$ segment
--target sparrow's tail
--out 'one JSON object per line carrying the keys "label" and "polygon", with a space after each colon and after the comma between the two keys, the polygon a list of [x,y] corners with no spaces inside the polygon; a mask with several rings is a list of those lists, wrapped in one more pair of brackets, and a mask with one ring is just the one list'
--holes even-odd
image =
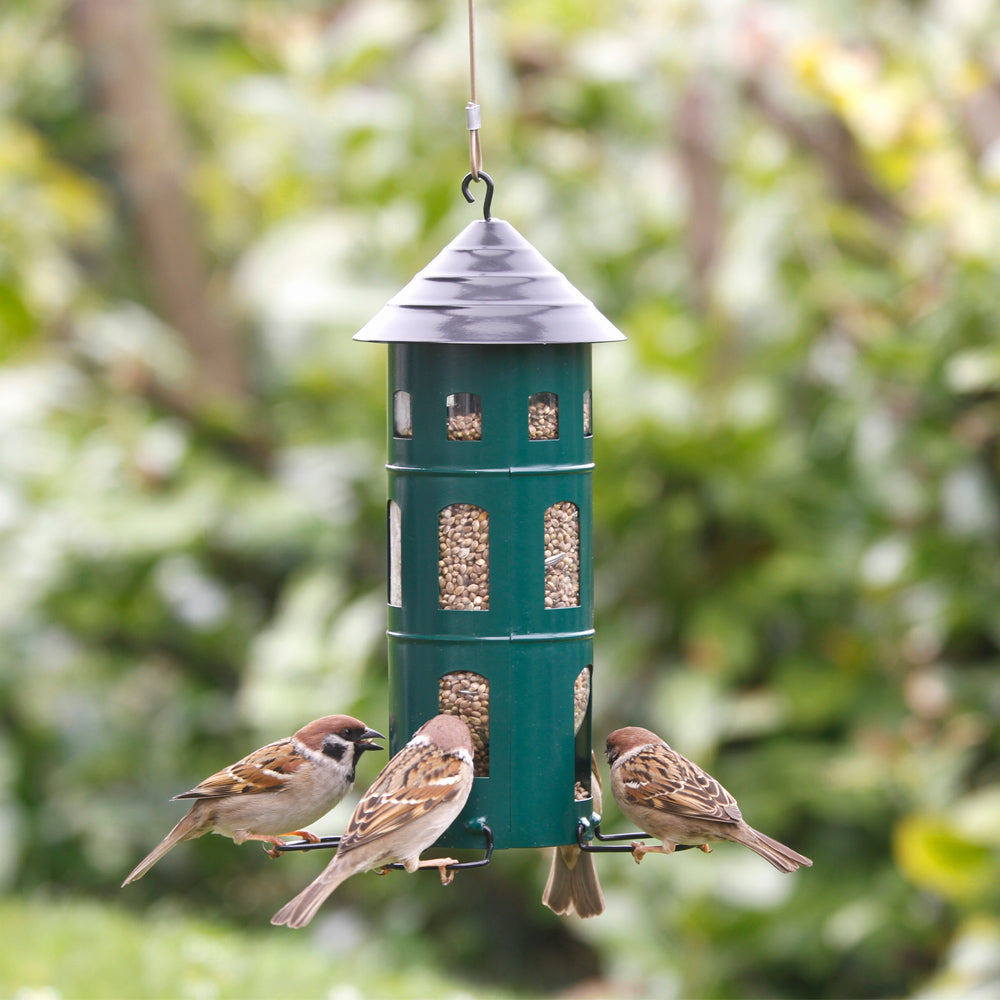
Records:
{"label": "sparrow's tail", "polygon": [[326,870],[296,896],[282,907],[271,919],[270,923],[276,926],[286,925],[292,928],[301,928],[311,921],[320,907],[327,898],[341,883],[357,871],[349,865],[338,866],[336,857]]}
{"label": "sparrow's tail", "polygon": [[175,826],[157,846],[136,867],[128,876],[122,884],[123,887],[137,880],[146,874],[149,869],[176,845],[184,841],[196,838],[207,832],[209,828],[202,817],[196,815],[196,811],[193,807]]}
{"label": "sparrow's tail", "polygon": [[604,912],[605,902],[593,860],[590,854],[582,852],[575,845],[554,848],[548,880],[542,898],[542,903],[557,914],[566,915],[575,911],[581,918],[596,916]]}
{"label": "sparrow's tail", "polygon": [[781,872],[788,873],[796,870],[801,866],[811,867],[813,863],[811,859],[800,854],[789,847],[751,827],[746,826],[738,840],[766,860]]}

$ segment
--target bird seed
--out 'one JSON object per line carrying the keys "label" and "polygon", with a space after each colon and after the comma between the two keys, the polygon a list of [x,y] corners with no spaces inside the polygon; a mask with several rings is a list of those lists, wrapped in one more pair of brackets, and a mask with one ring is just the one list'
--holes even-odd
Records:
{"label": "bird seed", "polygon": [[574,733],[578,733],[584,721],[589,703],[590,698],[591,680],[589,667],[585,667],[578,675],[574,684]]}
{"label": "bird seed", "polygon": [[542,392],[531,395],[529,402],[528,422],[529,440],[558,439],[559,432],[558,395],[548,392]]}
{"label": "bird seed", "polygon": [[449,610],[489,610],[489,514],[482,509],[472,504],[453,504],[441,510],[439,517],[439,608]]}
{"label": "bird seed", "polygon": [[563,500],[548,508],[544,516],[545,607],[549,609],[579,606],[580,597],[579,542],[579,511],[575,504]]}
{"label": "bird seed", "polygon": [[439,682],[439,711],[443,714],[453,715],[464,721],[471,731],[474,752],[474,775],[478,777],[489,776],[489,681],[483,676],[471,671],[458,671],[443,676]]}
{"label": "bird seed", "polygon": [[457,393],[447,396],[447,439],[451,441],[473,441],[482,439],[482,415],[480,397],[472,393]]}

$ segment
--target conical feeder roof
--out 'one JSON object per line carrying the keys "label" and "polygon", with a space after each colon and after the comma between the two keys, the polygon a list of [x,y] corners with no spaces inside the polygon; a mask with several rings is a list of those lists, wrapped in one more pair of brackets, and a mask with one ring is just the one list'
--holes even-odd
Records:
{"label": "conical feeder roof", "polygon": [[353,338],[362,341],[397,343],[514,344],[594,343],[625,340],[625,336],[574,286],[505,220],[490,219],[473,221],[371,319]]}

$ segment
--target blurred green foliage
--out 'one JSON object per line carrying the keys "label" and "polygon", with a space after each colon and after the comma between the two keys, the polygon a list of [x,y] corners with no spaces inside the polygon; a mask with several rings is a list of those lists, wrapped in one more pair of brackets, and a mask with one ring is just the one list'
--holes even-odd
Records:
{"label": "blurred green foliage", "polygon": [[[546,860],[521,851],[444,891],[419,877],[359,878],[344,886],[323,936],[348,914],[358,933],[498,990],[549,992],[589,979],[601,996],[948,996],[1000,988],[1000,583],[998,267],[1000,256],[1000,15],[986,3],[745,3],[510,1],[479,5],[479,82],[485,163],[498,185],[494,213],[509,220],[630,336],[595,352],[598,651],[594,739],[627,722],[651,726],[733,789],[750,821],[816,859],[814,869],[782,878],[748,852],[720,847],[708,858],[600,859],[609,911],[588,923],[556,919],[539,905]],[[184,392],[191,359],[157,310],[105,120],[96,112],[61,2],[8,2],[0,16],[0,753],[0,883],[13,892],[112,899],[155,935],[146,907],[161,897],[256,927],[319,866],[315,858],[268,859],[215,837],[181,847],[125,894],[119,879],[180,815],[166,800],[228,761],[326,711],[349,711],[384,728],[384,353],[349,336],[477,213],[461,200],[468,82],[465,4],[392,0],[224,0],[159,3],[168,99],[182,122],[189,184],[213,283],[239,320],[249,369],[250,411],[242,437],[170,401]]]}

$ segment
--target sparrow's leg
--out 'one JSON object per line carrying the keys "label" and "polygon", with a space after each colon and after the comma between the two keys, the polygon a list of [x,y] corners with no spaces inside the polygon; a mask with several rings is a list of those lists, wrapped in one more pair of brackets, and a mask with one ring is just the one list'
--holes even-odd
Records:
{"label": "sparrow's leg", "polygon": [[[261,841],[273,845],[280,845],[284,844],[283,837],[297,837],[305,840],[311,843],[317,843],[322,839],[308,831],[292,831],[278,836],[262,835],[249,835],[242,838],[239,842],[241,843],[247,840],[252,840]],[[280,857],[283,852],[277,850],[275,846],[269,848],[265,848],[265,851],[272,859]]]}
{"label": "sparrow's leg", "polygon": [[[657,853],[670,854],[674,853],[676,846],[675,842],[666,841],[661,845],[656,845],[650,846],[640,842],[633,842],[632,847],[632,855],[637,864],[641,863],[642,858],[648,853]],[[698,845],[700,850],[706,853],[711,853],[711,849],[707,843]]]}
{"label": "sparrow's leg", "polygon": [[449,858],[436,858],[422,861],[418,863],[417,868],[429,868],[434,867],[439,869],[441,881],[443,885],[448,885],[454,880],[454,871],[448,871],[448,867],[459,863],[457,859]]}
{"label": "sparrow's leg", "polygon": [[632,843],[632,855],[637,865],[640,864],[644,856],[648,853],[672,853],[674,848],[672,843],[668,849],[665,845],[658,845],[650,846],[642,842],[637,841]]}
{"label": "sparrow's leg", "polygon": [[310,843],[319,843],[322,839],[318,836],[308,831],[300,830],[298,831],[291,831],[280,836],[285,837],[298,837],[307,841]]}

